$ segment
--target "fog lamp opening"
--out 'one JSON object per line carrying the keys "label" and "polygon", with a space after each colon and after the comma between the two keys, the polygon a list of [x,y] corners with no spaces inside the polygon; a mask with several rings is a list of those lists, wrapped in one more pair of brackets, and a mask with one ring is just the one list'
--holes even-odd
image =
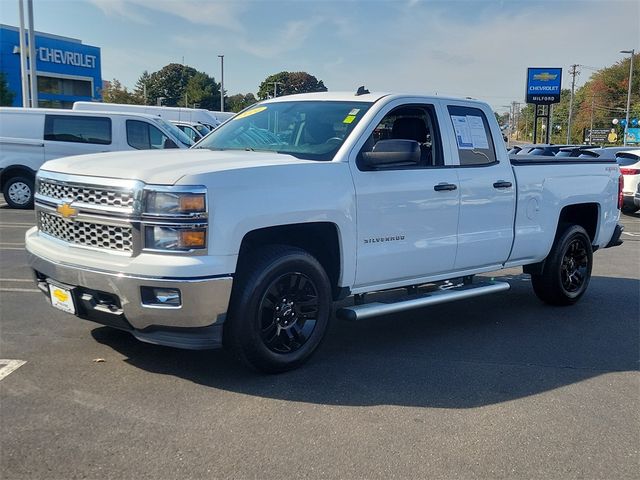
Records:
{"label": "fog lamp opening", "polygon": [[166,307],[171,307],[176,308],[181,307],[181,294],[179,289],[156,287],[149,287],[143,286],[141,289],[142,304],[147,306]]}

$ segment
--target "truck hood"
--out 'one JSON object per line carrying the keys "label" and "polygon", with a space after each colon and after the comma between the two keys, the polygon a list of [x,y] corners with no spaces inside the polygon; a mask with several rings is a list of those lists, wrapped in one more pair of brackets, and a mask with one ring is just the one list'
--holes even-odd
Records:
{"label": "truck hood", "polygon": [[173,185],[184,176],[189,176],[220,171],[274,165],[309,163],[305,160],[300,160],[290,155],[267,152],[235,151],[231,150],[221,151],[213,151],[200,149],[188,150],[171,149],[158,151],[131,151],[103,153],[65,157],[46,162],[40,169],[48,171],[67,174],[139,180],[149,184]]}

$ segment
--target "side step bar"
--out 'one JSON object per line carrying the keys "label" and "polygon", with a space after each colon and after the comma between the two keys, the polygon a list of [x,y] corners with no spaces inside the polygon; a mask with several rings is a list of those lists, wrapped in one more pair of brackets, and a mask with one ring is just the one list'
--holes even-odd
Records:
{"label": "side step bar", "polygon": [[480,283],[470,284],[411,297],[411,298],[387,302],[374,302],[366,304],[356,305],[339,309],[336,313],[337,317],[344,320],[353,321],[361,320],[376,316],[395,313],[417,308],[470,298],[493,293],[505,291],[510,289],[510,285],[505,282],[478,282]]}

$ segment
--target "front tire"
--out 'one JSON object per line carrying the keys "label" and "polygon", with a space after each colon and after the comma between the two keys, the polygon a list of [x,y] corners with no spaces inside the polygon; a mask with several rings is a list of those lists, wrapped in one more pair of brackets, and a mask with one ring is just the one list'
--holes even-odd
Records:
{"label": "front tire", "polygon": [[28,209],[33,207],[34,197],[34,182],[32,178],[21,176],[16,176],[7,180],[3,188],[3,193],[5,200],[10,207],[17,209]]}
{"label": "front tire", "polygon": [[564,231],[558,235],[549,255],[546,260],[541,274],[533,274],[531,278],[533,289],[537,296],[546,303],[559,306],[571,305],[577,302],[585,292],[590,281],[592,268],[593,252],[590,239],[583,227],[576,225],[566,227]]}
{"label": "front tire", "polygon": [[241,361],[253,369],[269,373],[277,373],[293,369],[307,361],[317,348],[323,338],[328,325],[332,310],[331,286],[326,273],[317,259],[302,249],[285,246],[269,246],[255,252],[242,260],[235,281],[228,316],[224,328],[224,343]]}

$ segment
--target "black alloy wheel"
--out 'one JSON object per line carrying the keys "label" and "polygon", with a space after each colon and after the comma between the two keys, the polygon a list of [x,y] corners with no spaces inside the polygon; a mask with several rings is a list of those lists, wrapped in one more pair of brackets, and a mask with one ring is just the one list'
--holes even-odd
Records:
{"label": "black alloy wheel", "polygon": [[330,320],[333,305],[331,284],[324,269],[315,257],[300,248],[280,245],[273,245],[263,247],[241,257],[234,281],[229,310],[223,328],[223,342],[244,363],[252,369],[270,373],[278,373],[298,367],[308,360],[321,343]]}
{"label": "black alloy wheel", "polygon": [[305,274],[298,272],[292,272],[283,275],[272,282],[267,289],[261,300],[259,310],[261,325],[261,338],[267,348],[273,352],[284,354],[297,351],[308,341],[316,326],[319,309],[319,301],[316,287],[311,279]]}
{"label": "black alloy wheel", "polygon": [[544,261],[544,265],[541,274],[531,274],[531,280],[534,291],[541,300],[552,305],[570,305],[576,303],[586,291],[589,284],[592,270],[593,252],[590,238],[584,228],[578,225],[563,225],[560,229],[549,254]]}

